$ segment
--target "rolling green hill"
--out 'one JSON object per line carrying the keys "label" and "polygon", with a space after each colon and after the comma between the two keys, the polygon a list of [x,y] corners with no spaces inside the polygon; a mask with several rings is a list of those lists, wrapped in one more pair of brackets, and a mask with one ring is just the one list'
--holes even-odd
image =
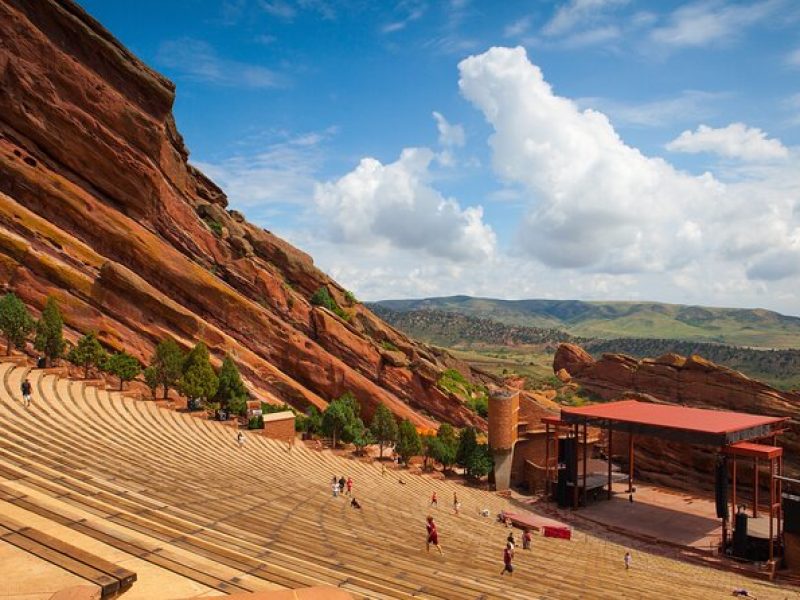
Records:
{"label": "rolling green hill", "polygon": [[502,300],[464,296],[412,300],[386,300],[372,304],[400,312],[428,310],[455,313],[492,320],[511,325],[564,331],[576,337],[609,339],[616,338],[655,338],[718,343],[757,348],[800,348],[800,318],[785,315],[762,309],[740,309],[679,305],[651,302],[588,302],[573,300]]}

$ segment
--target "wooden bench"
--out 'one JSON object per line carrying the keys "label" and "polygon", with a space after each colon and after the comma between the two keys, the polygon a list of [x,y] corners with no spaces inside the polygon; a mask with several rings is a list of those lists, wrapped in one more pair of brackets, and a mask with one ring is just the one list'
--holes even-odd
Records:
{"label": "wooden bench", "polygon": [[20,524],[9,517],[0,514],[0,539],[41,558],[98,586],[101,590],[101,598],[110,598],[128,589],[137,579],[136,573],[112,563],[33,528]]}

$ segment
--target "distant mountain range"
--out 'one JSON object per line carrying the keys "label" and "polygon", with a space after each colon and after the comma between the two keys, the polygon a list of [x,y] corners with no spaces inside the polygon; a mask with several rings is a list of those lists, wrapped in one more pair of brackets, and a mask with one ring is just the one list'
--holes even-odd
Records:
{"label": "distant mountain range", "polygon": [[680,305],[652,302],[590,302],[574,300],[504,300],[463,296],[403,300],[386,300],[372,303],[373,310],[383,308],[398,312],[431,311],[459,314],[494,321],[512,326],[532,327],[547,330],[559,330],[571,336],[596,339],[643,338],[715,343],[757,348],[776,349],[800,348],[800,318],[762,309],[741,309]]}
{"label": "distant mountain range", "polygon": [[561,342],[571,342],[579,344],[597,358],[606,353],[623,353],[638,358],[657,357],[670,352],[682,355],[700,354],[718,364],[726,366],[783,389],[794,389],[800,385],[800,349],[759,349],[715,342],[643,337],[597,338],[574,336],[562,329],[543,328],[508,324],[486,318],[480,318],[458,313],[429,309],[400,311],[388,308],[381,303],[374,303],[370,307],[379,317],[409,336],[424,342],[457,350],[475,351],[483,355],[496,356],[499,350],[505,357],[543,357],[553,352]]}

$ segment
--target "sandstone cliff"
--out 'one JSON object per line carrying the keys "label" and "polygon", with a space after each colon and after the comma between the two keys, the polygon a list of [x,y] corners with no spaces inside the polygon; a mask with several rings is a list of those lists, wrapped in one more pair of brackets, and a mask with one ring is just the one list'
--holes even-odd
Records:
{"label": "sandstone cliff", "polygon": [[[781,437],[781,444],[785,449],[785,465],[788,471],[797,473],[800,466],[800,423],[797,412],[800,407],[800,394],[793,392],[782,392],[731,369],[717,365],[697,355],[686,357],[671,353],[654,359],[639,360],[620,354],[607,354],[597,361],[581,348],[573,344],[561,344],[555,355],[553,365],[554,372],[566,371],[585,390],[605,400],[617,399],[623,396],[640,396],[644,399],[704,408],[721,409],[769,415],[790,417],[789,430]],[[692,469],[708,473],[713,466],[713,457],[707,452],[687,453],[685,446],[652,440],[644,443],[645,458],[638,466],[648,471],[648,478],[674,482],[675,478],[684,478],[687,485],[693,486]]]}
{"label": "sandstone cliff", "polygon": [[[252,391],[268,401],[286,401],[296,407],[319,406],[349,389],[360,401],[368,418],[378,402],[425,428],[442,419],[458,425],[486,425],[453,396],[442,392],[434,385],[443,368],[454,366],[472,378],[468,367],[411,340],[381,321],[361,304],[349,301],[344,289],[315,267],[310,257],[269,232],[249,224],[239,212],[228,210],[225,193],[187,162],[188,152],[172,118],[175,85],[142,63],[71,0],[1,0],[0,5],[0,283],[38,311],[49,293],[57,296],[72,336],[93,329],[107,346],[127,350],[145,362],[159,338],[172,335],[184,346],[203,338],[218,362],[226,351],[234,356]],[[323,285],[350,316],[349,322],[307,301]]]}

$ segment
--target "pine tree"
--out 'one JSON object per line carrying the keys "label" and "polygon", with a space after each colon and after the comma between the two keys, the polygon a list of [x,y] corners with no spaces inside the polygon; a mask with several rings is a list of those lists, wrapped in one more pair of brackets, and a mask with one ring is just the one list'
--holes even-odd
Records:
{"label": "pine tree", "polygon": [[6,293],[0,300],[0,331],[6,339],[7,343],[6,348],[6,354],[10,356],[12,346],[22,350],[28,337],[35,327],[35,323],[23,302],[14,293]]}
{"label": "pine tree", "polygon": [[48,296],[46,303],[40,318],[36,325],[36,333],[34,343],[34,347],[44,354],[45,358],[49,361],[59,358],[63,353],[65,346],[65,342],[63,336],[63,319],[59,310],[56,299],[52,296]]}
{"label": "pine tree", "polygon": [[371,427],[371,431],[380,448],[380,458],[383,458],[384,446],[396,442],[398,430],[397,423],[394,416],[388,408],[381,403],[377,408],[373,417]]}
{"label": "pine tree", "polygon": [[408,464],[411,457],[419,455],[422,450],[421,440],[417,431],[413,424],[408,420],[403,420],[400,424],[398,430],[398,439],[396,447],[396,451],[403,463]]}
{"label": "pine tree", "polygon": [[140,374],[142,370],[141,365],[137,359],[131,355],[124,352],[114,353],[106,362],[104,370],[119,378],[120,385],[119,388],[121,391],[125,382],[130,381]]}
{"label": "pine tree", "polygon": [[231,356],[226,354],[221,366],[218,377],[218,385],[214,400],[235,414],[240,414],[246,406],[247,395],[247,390],[242,380],[239,372]]}
{"label": "pine tree", "polygon": [[182,375],[185,357],[183,352],[175,341],[171,339],[167,339],[160,342],[157,346],[151,364],[154,375],[159,385],[163,385],[163,398],[167,400],[169,389],[176,386]]}
{"label": "pine tree", "polygon": [[77,345],[72,348],[68,354],[67,359],[74,364],[83,367],[84,371],[83,375],[84,379],[88,378],[89,368],[100,365],[106,357],[106,353],[93,331],[79,339]]}
{"label": "pine tree", "polygon": [[218,379],[210,362],[208,349],[204,343],[200,340],[187,356],[183,364],[182,375],[178,384],[181,393],[191,399],[205,400],[215,395],[218,385]]}

